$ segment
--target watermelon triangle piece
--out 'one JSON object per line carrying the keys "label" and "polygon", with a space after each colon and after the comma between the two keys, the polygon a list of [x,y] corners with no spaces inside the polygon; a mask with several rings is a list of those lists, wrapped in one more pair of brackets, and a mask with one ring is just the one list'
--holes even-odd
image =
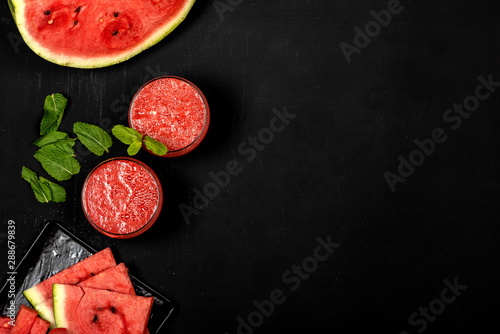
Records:
{"label": "watermelon triangle piece", "polygon": [[116,262],[109,247],[85,259],[62,271],[50,277],[44,281],[22,292],[30,303],[35,307],[48,299],[52,299],[52,284],[56,283],[63,284],[76,284],[95,275],[102,271],[111,267],[116,266]]}
{"label": "watermelon triangle piece", "polygon": [[[136,294],[129,276],[128,275],[128,268],[122,263],[121,263],[115,267],[110,268],[103,272],[80,283],[77,285],[83,287],[87,287],[97,289],[103,289],[130,295],[136,295]],[[144,334],[149,334],[149,330],[145,330]]]}
{"label": "watermelon triangle piece", "polygon": [[[135,291],[128,275],[128,270],[125,265],[122,263],[118,265],[107,269],[92,277],[77,284],[78,286],[109,290],[125,294],[131,294],[135,295]],[[39,313],[40,317],[50,322],[50,328],[55,328],[55,322],[53,310],[53,299],[50,298],[35,306],[35,308]]]}
{"label": "watermelon triangle piece", "polygon": [[54,284],[53,288],[54,302],[54,311],[57,327],[67,328],[71,334],[84,334],[88,333],[99,334],[122,334],[126,333],[131,334],[143,334],[146,329],[154,299],[153,297],[147,297],[128,295],[110,291],[69,285]]}
{"label": "watermelon triangle piece", "polygon": [[16,316],[15,322],[13,327],[10,332],[12,334],[29,334],[32,327],[34,323],[38,316],[38,314],[35,310],[28,307],[22,304]]}
{"label": "watermelon triangle piece", "polygon": [[33,325],[29,333],[32,334],[46,334],[49,329],[50,323],[47,321],[39,317],[38,316],[35,320]]}
{"label": "watermelon triangle piece", "polygon": [[114,267],[108,269],[102,272],[97,275],[90,278],[79,283],[78,286],[82,287],[86,287],[98,289],[108,289],[112,291],[121,293],[126,294],[135,295],[135,291],[131,281],[128,275],[128,268],[123,264],[125,263],[121,263]]}

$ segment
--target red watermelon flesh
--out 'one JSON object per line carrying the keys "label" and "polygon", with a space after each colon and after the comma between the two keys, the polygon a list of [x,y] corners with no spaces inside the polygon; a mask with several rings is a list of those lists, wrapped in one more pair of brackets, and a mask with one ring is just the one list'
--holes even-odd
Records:
{"label": "red watermelon flesh", "polygon": [[28,307],[22,304],[16,316],[15,322],[13,327],[10,332],[12,334],[29,334],[32,327],[35,321],[38,316],[38,314],[35,310]]}
{"label": "red watermelon flesh", "polygon": [[76,286],[55,284],[54,287],[54,310],[57,326],[65,328],[72,334],[85,334],[89,333],[98,334],[143,334],[146,329],[147,324],[153,303],[153,297],[145,297],[122,294],[109,291]]}
{"label": "red watermelon flesh", "polygon": [[[107,270],[78,284],[78,286],[91,288],[98,289],[104,289],[125,294],[136,295],[135,291],[128,275],[128,270],[125,265],[122,263],[115,267],[107,269]],[[144,334],[149,334],[147,328]]]}
{"label": "red watermelon flesh", "polygon": [[12,322],[12,319],[9,317],[4,317],[0,316],[0,334],[6,334],[10,333],[12,326],[10,323]]}
{"label": "red watermelon flesh", "polygon": [[[109,268],[94,276],[77,284],[78,286],[89,287],[99,289],[105,289],[126,294],[135,294],[133,286],[128,275],[128,270],[123,263],[119,264],[119,265]],[[52,328],[55,327],[55,322],[53,312],[53,299],[49,298],[35,307],[41,317],[50,322]]]}
{"label": "red watermelon flesh", "polygon": [[125,60],[153,45],[171,32],[187,15],[195,0],[35,0],[9,0],[9,4],[20,32],[27,44],[38,54],[50,61],[63,65],[77,67],[98,67],[111,65]]}
{"label": "red watermelon flesh", "polygon": [[12,320],[10,317],[6,317],[0,316],[0,329],[9,329],[13,326],[9,324],[13,321]]}
{"label": "red watermelon flesh", "polygon": [[50,323],[47,321],[39,317],[37,317],[29,333],[32,334],[46,334],[49,329]]}
{"label": "red watermelon flesh", "polygon": [[124,263],[120,263],[120,264],[114,267],[108,269],[100,273],[99,274],[79,283],[78,286],[99,289],[108,289],[112,291],[121,293],[126,294],[135,295],[135,291],[130,279],[128,275],[128,270]]}
{"label": "red watermelon flesh", "polygon": [[116,262],[109,247],[103,250],[85,259],[62,271],[54,275],[42,282],[23,292],[25,296],[32,305],[36,306],[48,299],[52,298],[52,286],[54,283],[65,284],[76,284],[97,274],[111,267],[116,266]]}
{"label": "red watermelon flesh", "polygon": [[52,329],[49,333],[50,334],[69,334],[68,330],[65,328],[54,328],[56,329]]}

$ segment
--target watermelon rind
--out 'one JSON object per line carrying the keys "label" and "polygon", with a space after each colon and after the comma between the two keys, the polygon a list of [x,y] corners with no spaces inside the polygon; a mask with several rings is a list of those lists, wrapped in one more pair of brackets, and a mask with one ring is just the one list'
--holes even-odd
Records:
{"label": "watermelon rind", "polygon": [[127,50],[120,53],[107,56],[95,57],[88,57],[70,56],[56,53],[49,49],[43,46],[37,41],[36,36],[32,36],[28,31],[26,27],[25,4],[25,0],[8,0],[10,9],[19,31],[23,39],[30,49],[41,57],[56,64],[69,67],[82,68],[97,68],[109,66],[123,62],[138,54],[156,44],[172,32],[186,17],[194,4],[196,0],[186,0],[183,4],[183,8],[173,17],[168,20],[151,35],[131,50]]}
{"label": "watermelon rind", "polygon": [[53,288],[54,316],[56,327],[61,328],[68,328],[68,320],[65,316],[65,312],[64,308],[66,297],[67,298],[65,285],[55,284],[54,283]]}
{"label": "watermelon rind", "polygon": [[52,304],[51,305],[52,300],[47,300],[34,306],[34,308],[38,313],[41,318],[49,322],[50,324],[50,329],[55,328],[55,321],[53,309],[51,306]]}
{"label": "watermelon rind", "polygon": [[35,306],[43,302],[45,299],[43,295],[40,291],[37,286],[33,286],[33,287],[23,291],[23,293],[26,298],[31,304],[31,305]]}

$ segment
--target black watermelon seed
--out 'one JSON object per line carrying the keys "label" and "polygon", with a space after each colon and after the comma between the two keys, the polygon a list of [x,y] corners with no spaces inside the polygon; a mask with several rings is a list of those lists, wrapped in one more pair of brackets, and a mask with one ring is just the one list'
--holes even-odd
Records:
{"label": "black watermelon seed", "polygon": [[90,275],[91,277],[95,276],[95,274],[91,272]]}
{"label": "black watermelon seed", "polygon": [[45,15],[49,15],[52,13],[48,10],[47,10],[45,11],[44,12]]}
{"label": "black watermelon seed", "polygon": [[94,324],[96,321],[97,323],[98,318],[96,314],[93,319]]}
{"label": "black watermelon seed", "polygon": [[110,309],[113,314],[116,313],[116,309],[114,307],[110,307],[112,308]]}
{"label": "black watermelon seed", "polygon": [[74,21],[74,25],[78,24],[78,21]]}
{"label": "black watermelon seed", "polygon": [[118,31],[113,31],[112,34],[112,36],[114,36],[118,34]]}
{"label": "black watermelon seed", "polygon": [[114,12],[113,16],[114,14],[114,17],[118,17],[119,13],[120,12]]}
{"label": "black watermelon seed", "polygon": [[76,8],[75,12],[78,13],[80,12],[81,8],[80,6]]}

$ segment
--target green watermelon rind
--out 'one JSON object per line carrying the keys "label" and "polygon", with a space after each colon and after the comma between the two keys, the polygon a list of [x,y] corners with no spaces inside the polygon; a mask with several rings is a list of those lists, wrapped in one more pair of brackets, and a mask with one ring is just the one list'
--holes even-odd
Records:
{"label": "green watermelon rind", "polygon": [[31,305],[35,306],[43,302],[45,299],[41,293],[39,289],[39,286],[35,285],[35,286],[23,291],[23,293],[26,298],[31,304]]}
{"label": "green watermelon rind", "polygon": [[10,9],[22,38],[31,50],[41,57],[51,62],[64,66],[79,68],[96,68],[105,67],[120,63],[127,60],[158,43],[173,31],[186,17],[194,4],[196,0],[186,0],[184,7],[176,16],[167,22],[152,35],[145,40],[130,51],[125,51],[119,54],[95,58],[94,57],[86,58],[71,56],[59,55],[52,52],[38,43],[28,32],[25,27],[25,5],[23,0],[8,0]]}
{"label": "green watermelon rind", "polygon": [[15,18],[14,13],[15,15],[15,8],[13,2],[12,4],[12,0],[8,0],[9,7],[11,11],[11,12]]}
{"label": "green watermelon rind", "polygon": [[53,309],[47,306],[47,301],[45,301],[41,303],[34,306],[34,309],[38,312],[40,317],[50,323],[50,329],[55,328],[56,325],[55,320]]}
{"label": "green watermelon rind", "polygon": [[53,310],[55,322],[57,328],[68,328],[68,319],[65,318],[65,310],[64,308],[66,296],[66,292],[65,285],[53,284],[53,300],[54,310]]}

